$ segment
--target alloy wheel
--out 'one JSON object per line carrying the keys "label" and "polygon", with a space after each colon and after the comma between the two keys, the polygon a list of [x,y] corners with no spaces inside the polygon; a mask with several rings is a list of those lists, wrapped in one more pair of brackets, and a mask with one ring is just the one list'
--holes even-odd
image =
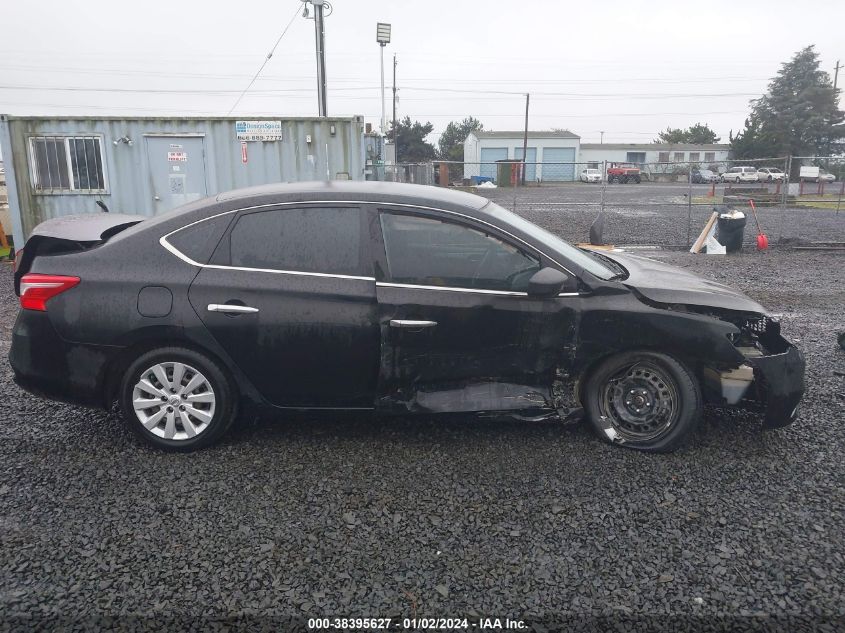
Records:
{"label": "alloy wheel", "polygon": [[600,392],[599,405],[602,416],[606,418],[620,436],[630,441],[641,442],[654,440],[669,431],[679,415],[681,403],[674,380],[663,369],[652,363],[642,361],[624,368],[605,383]]}
{"label": "alloy wheel", "polygon": [[154,365],[143,372],[133,389],[132,398],[133,409],[138,419],[145,428],[158,437],[168,440],[187,440],[195,437],[207,429],[213,419],[216,403],[216,397],[211,383],[201,372],[187,364],[178,362],[163,362]]}

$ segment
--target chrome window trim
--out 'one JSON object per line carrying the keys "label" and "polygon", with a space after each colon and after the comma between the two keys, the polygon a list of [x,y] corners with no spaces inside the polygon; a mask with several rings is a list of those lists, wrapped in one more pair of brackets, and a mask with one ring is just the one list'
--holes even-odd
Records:
{"label": "chrome window trim", "polygon": [[[508,291],[504,291],[447,286],[438,286],[411,284],[388,282],[376,282],[377,287],[403,288],[407,289],[432,290],[485,294],[528,298],[530,295],[526,292]],[[574,292],[559,293],[556,297],[565,297],[580,296],[582,293]]]}
{"label": "chrome window trim", "polygon": [[[159,242],[162,247],[181,260],[196,267],[229,270],[234,270],[343,279],[375,281],[375,277],[311,272],[268,269],[202,264],[189,258],[167,241],[171,235],[195,225],[225,215],[260,209],[290,206],[323,205],[327,204],[342,205],[369,205],[426,210],[452,215],[485,225],[508,236],[549,260],[575,278],[575,274],[559,262],[531,244],[496,225],[455,211],[415,204],[356,200],[309,200],[305,201],[283,202],[249,206],[219,213],[184,225],[160,237]],[[386,284],[401,287],[417,287],[423,289],[447,290],[455,289],[460,291],[527,296],[527,293],[432,286],[413,286],[406,284]],[[562,293],[558,296],[576,296],[580,293]],[[384,285],[388,282],[378,282],[378,285]]]}
{"label": "chrome window trim", "polygon": [[527,297],[529,295],[525,292],[507,291],[503,291],[483,289],[477,289],[449,286],[436,286],[415,284],[411,284],[388,282],[376,282],[377,287],[403,288],[407,289],[428,290],[434,290],[458,292],[486,294],[509,296]]}

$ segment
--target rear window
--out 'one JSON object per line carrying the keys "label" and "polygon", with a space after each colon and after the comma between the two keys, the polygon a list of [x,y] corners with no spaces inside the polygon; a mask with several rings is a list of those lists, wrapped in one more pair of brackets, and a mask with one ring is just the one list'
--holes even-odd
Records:
{"label": "rear window", "polygon": [[372,272],[363,255],[362,225],[361,212],[359,208],[309,208],[278,209],[246,214],[238,219],[230,234],[231,265],[241,267],[316,273],[371,276]]}

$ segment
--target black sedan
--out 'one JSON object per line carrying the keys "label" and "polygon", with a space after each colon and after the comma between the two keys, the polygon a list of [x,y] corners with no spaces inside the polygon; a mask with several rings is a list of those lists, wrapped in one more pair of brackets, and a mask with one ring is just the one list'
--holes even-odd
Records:
{"label": "black sedan", "polygon": [[719,175],[710,169],[693,169],[691,173],[691,181],[696,184],[711,183],[715,183],[719,181]]}
{"label": "black sedan", "polygon": [[601,439],[650,452],[672,450],[695,428],[705,403],[760,410],[765,428],[790,424],[804,390],[804,360],[763,307],[737,291],[647,259],[615,252],[599,253],[581,250],[482,197],[438,188],[386,183],[335,182],[268,186],[220,194],[154,218],[103,213],[52,219],[36,227],[17,259],[15,282],[22,306],[14,328],[10,359],[18,385],[45,397],[104,407],[119,401],[128,425],[143,439],[162,448],[191,451],[220,439],[246,405],[272,410],[372,410],[383,414],[500,412],[525,419],[543,417],[588,418]]}

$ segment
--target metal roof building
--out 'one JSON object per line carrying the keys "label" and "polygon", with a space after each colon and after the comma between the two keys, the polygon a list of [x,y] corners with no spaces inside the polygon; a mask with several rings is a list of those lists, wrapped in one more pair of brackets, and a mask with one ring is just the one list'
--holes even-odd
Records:
{"label": "metal roof building", "polygon": [[[559,131],[528,131],[528,145],[525,158],[527,164],[525,176],[528,181],[542,180],[548,182],[571,181],[576,179],[575,164],[581,137],[567,130]],[[521,160],[523,155],[524,131],[479,131],[470,133],[464,143],[464,178],[478,177],[495,179],[495,162],[501,160]]]}

